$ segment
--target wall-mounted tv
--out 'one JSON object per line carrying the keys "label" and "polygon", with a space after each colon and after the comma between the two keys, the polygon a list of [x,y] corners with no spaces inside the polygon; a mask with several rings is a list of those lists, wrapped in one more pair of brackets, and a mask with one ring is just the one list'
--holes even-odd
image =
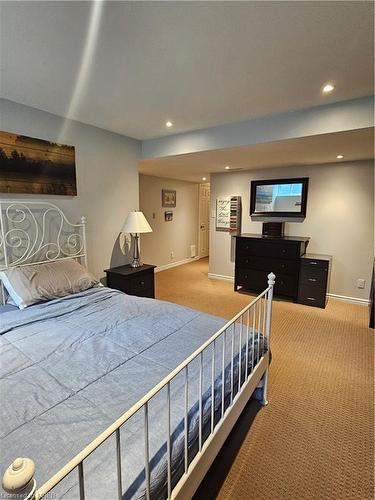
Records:
{"label": "wall-mounted tv", "polygon": [[308,186],[308,178],[294,178],[292,179],[262,180],[251,181],[250,206],[250,215],[252,219],[263,221],[302,221],[306,215]]}

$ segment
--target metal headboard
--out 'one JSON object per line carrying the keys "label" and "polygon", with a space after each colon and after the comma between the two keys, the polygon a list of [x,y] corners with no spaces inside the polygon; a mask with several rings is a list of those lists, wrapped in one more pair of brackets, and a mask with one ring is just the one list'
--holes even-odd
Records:
{"label": "metal headboard", "polygon": [[[77,259],[87,267],[86,232],[86,217],[81,217],[80,223],[72,224],[67,218],[60,208],[51,203],[42,201],[0,200],[0,270],[5,270],[13,267],[44,263],[61,259],[72,258]],[[0,279],[1,292],[0,302],[4,303],[5,299],[3,284]]]}

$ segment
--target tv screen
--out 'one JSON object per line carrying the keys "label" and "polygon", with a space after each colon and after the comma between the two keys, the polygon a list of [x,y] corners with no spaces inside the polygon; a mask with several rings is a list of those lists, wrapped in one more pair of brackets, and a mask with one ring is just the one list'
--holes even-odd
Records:
{"label": "tv screen", "polygon": [[308,178],[300,178],[298,179],[283,179],[275,180],[253,181],[251,183],[250,214],[252,218],[266,219],[270,218],[287,219],[289,218],[299,220],[303,219],[306,215]]}

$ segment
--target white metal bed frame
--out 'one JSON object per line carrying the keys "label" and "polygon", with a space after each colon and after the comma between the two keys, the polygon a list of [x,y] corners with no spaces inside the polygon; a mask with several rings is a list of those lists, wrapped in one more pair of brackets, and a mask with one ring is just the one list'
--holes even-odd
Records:
{"label": "white metal bed frame", "polygon": [[[151,499],[149,442],[149,401],[162,390],[166,388],[167,493],[167,499],[186,499],[191,498],[208,470],[256,387],[262,386],[263,395],[262,404],[267,405],[267,395],[273,290],[276,276],[271,272],[268,276],[268,287],[232,319],[228,322],[127,411],[107,428],[38,489],[34,477],[35,468],[32,460],[18,458],[8,468],[4,475],[3,486],[12,498],[38,500],[45,496],[71,472],[77,468],[80,500],[85,500],[84,460],[113,434],[116,438],[117,488],[119,500],[123,497],[122,481],[123,477],[120,434],[121,427],[137,412],[143,411],[144,433],[145,496],[147,500]],[[57,206],[46,202],[7,200],[0,200],[0,271],[17,266],[48,262],[64,258],[79,258],[86,264],[87,255],[85,229],[86,221],[83,216],[80,223],[72,224]],[[184,389],[185,399],[184,426],[184,473],[173,488],[172,481],[171,438],[171,381],[183,371],[185,375]],[[189,365],[198,358],[200,363],[199,374],[199,429],[198,433],[199,449],[189,464],[188,397],[189,393],[188,378]],[[203,436],[202,409],[202,389],[203,353],[212,346],[211,375],[211,404],[210,435],[204,440]],[[215,392],[215,344],[222,336],[221,397],[221,412],[219,421],[215,422],[215,404],[213,404]],[[225,408],[225,355],[227,334],[231,336],[230,373],[231,388],[229,405]],[[47,223],[51,216],[57,227],[57,237],[52,241],[48,241]],[[260,330],[266,339],[268,350],[263,353],[259,352]],[[238,357],[238,386],[234,387],[234,364]],[[236,335],[239,341],[238,355],[233,353],[233,348]],[[257,334],[258,356],[254,357],[255,346],[254,340]],[[31,224],[33,228],[35,238],[30,238],[29,230]],[[244,362],[242,358],[242,346],[246,348]],[[248,358],[252,340],[252,359]],[[4,304],[5,295],[2,287],[2,299]],[[64,226],[71,229],[64,233]]]}

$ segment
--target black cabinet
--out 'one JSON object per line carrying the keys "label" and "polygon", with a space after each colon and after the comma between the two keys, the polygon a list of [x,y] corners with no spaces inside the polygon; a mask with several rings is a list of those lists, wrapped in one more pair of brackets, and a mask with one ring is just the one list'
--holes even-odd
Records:
{"label": "black cabinet", "polygon": [[305,254],[301,259],[299,279],[298,302],[302,304],[323,308],[325,308],[327,301],[327,294],[329,287],[331,267],[332,257],[328,255],[312,254]]}
{"label": "black cabinet", "polygon": [[280,237],[272,237],[255,234],[243,234],[236,237],[235,280],[234,289],[237,291],[242,290],[260,292],[264,290],[267,286],[267,277],[270,272],[274,272],[276,276],[276,281],[274,290],[274,294],[297,301],[298,291],[298,285],[301,256],[305,254],[309,238],[305,237],[294,237],[290,236]]}
{"label": "black cabinet", "polygon": [[154,270],[156,266],[144,264],[140,267],[134,268],[129,265],[122,266],[105,270],[107,277],[107,286],[124,292],[131,295],[137,295],[137,296],[153,298],[155,297],[154,277]]}

